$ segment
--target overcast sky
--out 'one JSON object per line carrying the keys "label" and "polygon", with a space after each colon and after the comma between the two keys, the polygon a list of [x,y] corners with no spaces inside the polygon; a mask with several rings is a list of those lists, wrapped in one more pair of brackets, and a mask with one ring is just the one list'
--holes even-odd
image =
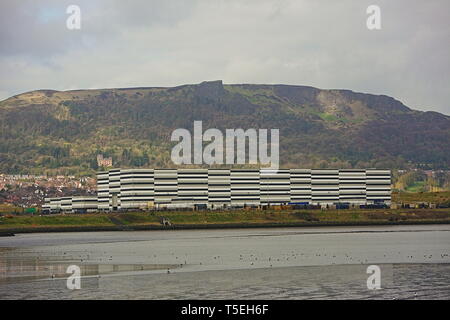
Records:
{"label": "overcast sky", "polygon": [[[413,1],[409,0],[368,1],[364,0],[166,0],[107,0],[101,1],[83,0],[0,0],[0,100],[21,92],[39,89],[55,89],[100,88],[146,86],[171,86],[220,79],[227,83],[271,83],[308,85],[326,89],[350,89],[355,91],[393,96],[412,108],[439,111],[450,116],[450,0]],[[368,30],[366,26],[366,9],[371,3],[381,7],[381,30]],[[81,30],[68,30],[66,8],[73,3],[81,8]]]}

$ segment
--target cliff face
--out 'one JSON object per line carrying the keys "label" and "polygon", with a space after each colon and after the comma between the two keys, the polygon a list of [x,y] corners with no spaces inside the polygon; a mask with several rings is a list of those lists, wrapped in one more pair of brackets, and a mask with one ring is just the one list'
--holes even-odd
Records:
{"label": "cliff face", "polygon": [[82,173],[96,170],[96,155],[100,153],[113,157],[115,166],[140,166],[173,167],[170,158],[170,133],[177,128],[192,129],[193,120],[203,120],[203,128],[280,128],[280,162],[287,167],[386,167],[391,168],[424,165],[436,168],[447,168],[450,164],[450,117],[434,112],[414,111],[391,97],[352,92],[348,90],[325,90],[304,86],[276,85],[223,85],[221,81],[212,81],[194,85],[186,85],[170,88],[139,88],[65,91],[41,90],[21,94],[0,102],[0,172],[37,172],[52,171]]}

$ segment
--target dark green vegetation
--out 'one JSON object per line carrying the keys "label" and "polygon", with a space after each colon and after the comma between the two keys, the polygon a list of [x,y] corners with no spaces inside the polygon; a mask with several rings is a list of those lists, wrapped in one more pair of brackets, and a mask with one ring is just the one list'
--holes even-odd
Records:
{"label": "dark green vegetation", "polygon": [[223,130],[227,128],[280,128],[280,159],[283,167],[344,168],[360,167],[401,168],[412,166],[423,166],[431,168],[448,168],[450,161],[450,117],[434,112],[423,112],[411,110],[400,102],[390,97],[358,93],[346,90],[322,90],[310,87],[279,85],[224,85],[219,81],[168,88],[141,88],[67,91],[63,92],[44,90],[25,93],[0,102],[0,172],[11,173],[37,173],[92,174],[97,168],[95,157],[99,153],[113,157],[114,167],[173,167],[170,157],[171,146],[170,135],[175,128],[186,128],[192,130],[193,120],[203,120],[203,130],[213,127]]}
{"label": "dark green vegetation", "polygon": [[426,202],[438,204],[450,204],[450,191],[446,191],[444,192],[420,192],[416,193],[406,192],[396,192],[392,193],[392,202],[403,203]]}
{"label": "dark green vegetation", "polygon": [[263,210],[207,211],[170,211],[145,213],[141,212],[135,212],[115,214],[56,215],[52,216],[5,216],[0,219],[0,233],[15,232],[64,231],[139,230],[165,228],[160,223],[160,216],[168,218],[173,224],[173,228],[203,228],[252,227],[287,226],[352,225],[397,224],[450,223],[450,209],[405,209],[385,210]]}

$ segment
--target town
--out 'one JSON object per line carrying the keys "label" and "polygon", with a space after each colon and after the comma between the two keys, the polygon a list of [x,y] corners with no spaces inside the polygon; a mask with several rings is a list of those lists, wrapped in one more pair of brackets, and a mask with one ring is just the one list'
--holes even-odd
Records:
{"label": "town", "polygon": [[18,174],[0,174],[0,205],[7,205],[24,208],[36,208],[42,206],[45,198],[52,197],[57,197],[75,195],[88,195],[95,194],[96,186],[96,179],[89,177],[85,177],[65,176],[61,175],[53,176]]}

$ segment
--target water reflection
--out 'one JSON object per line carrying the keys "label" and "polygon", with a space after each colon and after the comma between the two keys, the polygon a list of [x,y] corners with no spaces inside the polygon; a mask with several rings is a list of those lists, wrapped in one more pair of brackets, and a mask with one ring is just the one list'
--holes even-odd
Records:
{"label": "water reflection", "polygon": [[2,257],[0,260],[0,284],[5,283],[45,279],[50,279],[67,278],[72,273],[67,273],[67,268],[74,264],[80,267],[81,275],[83,277],[106,275],[116,273],[151,271],[159,270],[164,271],[179,268],[181,265],[165,264],[76,264],[70,261],[64,262],[54,262],[44,259],[35,257],[35,258]]}
{"label": "water reflection", "polygon": [[[350,299],[367,298],[400,299],[429,298],[450,299],[450,225],[422,226],[303,228],[163,231],[32,234],[0,239],[0,275],[0,299],[47,299],[204,299]],[[381,266],[383,291],[375,293],[366,289],[367,265],[375,264]],[[65,286],[68,266],[74,264],[81,267],[82,290],[71,291]]]}

